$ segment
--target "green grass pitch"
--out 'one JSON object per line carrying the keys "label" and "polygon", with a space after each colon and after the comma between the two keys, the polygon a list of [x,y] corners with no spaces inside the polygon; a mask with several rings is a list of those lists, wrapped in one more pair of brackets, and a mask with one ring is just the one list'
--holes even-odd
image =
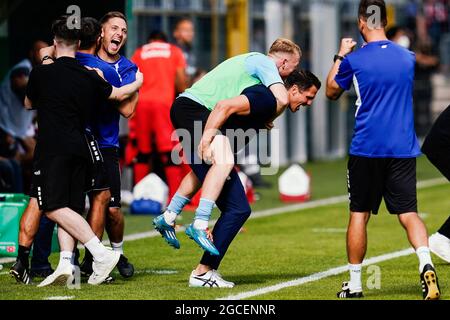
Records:
{"label": "green grass pitch", "polygon": [[[219,270],[225,279],[237,283],[234,289],[201,289],[188,287],[188,277],[201,255],[201,250],[182,233],[177,233],[181,243],[181,250],[174,250],[159,237],[155,237],[125,242],[125,253],[136,269],[135,277],[125,280],[114,270],[115,283],[91,287],[84,280],[79,290],[60,287],[38,288],[34,285],[26,286],[17,284],[7,273],[11,264],[4,264],[0,274],[0,300],[29,299],[46,299],[50,297],[68,297],[81,300],[104,299],[170,300],[179,299],[214,299],[237,295],[304,277],[346,264],[345,241],[345,230],[348,219],[348,206],[346,202],[248,220],[245,230],[237,235]],[[421,300],[418,270],[418,261],[414,253],[405,256],[376,263],[378,286],[368,288],[374,276],[367,267],[363,267],[363,282],[365,299],[404,300]],[[406,236],[396,217],[388,214],[383,203],[380,215],[372,217],[369,226],[368,258],[409,248]],[[347,271],[340,274],[271,292],[252,296],[251,299],[274,300],[323,300],[334,299],[342,281],[347,280]],[[346,194],[346,161],[314,163],[305,166],[313,177],[313,200]],[[445,183],[418,189],[419,209],[430,233],[434,233],[450,214],[450,184]],[[272,189],[258,190],[262,198],[252,207],[257,211],[285,205],[279,201],[275,176],[267,178],[273,183]],[[442,291],[442,299],[450,300],[450,266],[433,255]],[[151,216],[134,216],[126,215],[126,235],[151,230]],[[423,158],[418,160],[418,180],[426,180],[440,177],[439,173]],[[192,213],[185,213],[179,223],[187,225],[192,217]],[[56,266],[58,255],[52,254],[51,263]]]}

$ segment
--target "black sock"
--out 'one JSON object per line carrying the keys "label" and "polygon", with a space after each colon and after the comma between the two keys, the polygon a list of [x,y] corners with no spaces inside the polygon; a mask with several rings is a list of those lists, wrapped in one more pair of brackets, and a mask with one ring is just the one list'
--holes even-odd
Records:
{"label": "black sock", "polygon": [[18,259],[28,270],[29,266],[29,257],[31,249],[30,247],[26,247],[19,245],[18,255]]}
{"label": "black sock", "polygon": [[85,252],[84,259],[82,260],[91,262],[93,261],[93,257],[89,250],[85,249]]}
{"label": "black sock", "polygon": [[446,221],[441,227],[438,231],[441,234],[450,239],[450,216]]}

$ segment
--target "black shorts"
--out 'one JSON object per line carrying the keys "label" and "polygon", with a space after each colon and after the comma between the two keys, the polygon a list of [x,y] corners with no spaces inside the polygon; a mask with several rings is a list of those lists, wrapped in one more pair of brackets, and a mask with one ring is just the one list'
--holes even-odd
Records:
{"label": "black shorts", "polygon": [[202,136],[204,127],[211,112],[207,108],[196,102],[186,97],[178,97],[172,105],[170,112],[171,121],[174,128],[177,130],[178,136],[185,152],[189,152],[196,153],[196,149]]}
{"label": "black shorts", "polygon": [[67,207],[81,214],[85,211],[85,193],[86,179],[88,167],[88,160],[82,157],[67,155],[58,155],[56,156],[49,156],[43,157],[35,161],[32,182],[31,196],[37,199],[40,211],[48,212]]}
{"label": "black shorts", "polygon": [[422,147],[422,151],[436,168],[450,181],[450,106],[443,111],[433,125],[424,142]]}
{"label": "black shorts", "polygon": [[101,152],[103,156],[105,172],[107,176],[105,177],[108,182],[111,194],[111,198],[109,206],[111,208],[121,208],[121,175],[119,159],[119,149],[114,147],[109,148],[102,148]]}
{"label": "black shorts", "polygon": [[110,189],[110,185],[107,172],[106,167],[102,153],[97,141],[93,135],[86,133],[85,135],[89,149],[91,157],[91,163],[89,167],[87,181],[86,192],[99,191]]}
{"label": "black shorts", "polygon": [[350,200],[350,212],[370,212],[377,215],[382,198],[384,198],[388,211],[392,214],[399,214],[411,212],[417,212],[416,171],[416,158],[403,159],[397,158],[370,158],[355,156],[350,156],[348,163],[348,188]]}
{"label": "black shorts", "polygon": [[[276,99],[268,88],[262,85],[255,85],[244,90],[241,94],[246,96],[250,104],[250,114],[245,116],[232,115],[221,128],[222,134],[229,136],[232,148],[235,153],[242,149],[259,130],[265,128],[266,123],[273,119],[276,113]],[[170,114],[172,123],[175,129],[184,129],[189,135],[190,145],[190,150],[195,153],[206,123],[211,112],[204,106],[186,97],[181,97],[176,99],[172,106]],[[185,142],[186,135],[178,131],[180,139],[185,150],[189,145]],[[238,128],[243,130],[236,131]],[[239,141],[244,143],[235,143]],[[238,139],[242,136],[243,139]]]}

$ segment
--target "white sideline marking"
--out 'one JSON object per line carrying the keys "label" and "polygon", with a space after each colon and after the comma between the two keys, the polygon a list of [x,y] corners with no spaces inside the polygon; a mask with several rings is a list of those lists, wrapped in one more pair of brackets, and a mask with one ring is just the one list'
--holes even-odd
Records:
{"label": "white sideline marking", "polygon": [[[330,205],[343,203],[348,201],[348,195],[342,195],[308,202],[290,205],[258,211],[253,212],[248,219],[253,219],[271,216],[297,211],[320,207]],[[160,236],[159,232],[154,230],[145,232],[137,233],[124,236],[124,241],[132,241]],[[417,183],[417,188],[420,189],[449,183],[445,178],[437,178],[435,179],[425,180]],[[185,227],[180,227],[175,230],[180,233],[185,230]],[[105,240],[101,242],[106,245],[109,245],[109,240]],[[210,225],[214,225],[217,220],[210,221]],[[83,250],[84,246],[80,244],[78,248]],[[10,262],[16,261],[14,259]],[[0,258],[0,263],[2,262]]]}
{"label": "white sideline marking", "polygon": [[8,272],[0,272],[0,275],[7,275],[10,273]]}
{"label": "white sideline marking", "polygon": [[75,296],[53,296],[51,297],[47,297],[42,300],[70,300],[75,298]]}
{"label": "white sideline marking", "polygon": [[[251,291],[243,292],[235,295],[231,295],[223,298],[219,298],[216,300],[240,300],[281,290],[282,289],[290,287],[297,286],[310,282],[321,280],[321,279],[340,274],[348,271],[348,265],[343,265],[345,266],[336,267],[325,271],[312,274],[308,276],[266,287],[261,288]],[[404,256],[406,256],[414,253],[414,250],[411,248],[406,249],[378,256],[367,259],[363,262],[363,266],[365,266],[389,260]]]}
{"label": "white sideline marking", "polygon": [[179,272],[176,270],[156,270],[149,269],[145,270],[139,270],[135,271],[135,274],[150,274],[167,275],[176,274]]}
{"label": "white sideline marking", "polygon": [[431,179],[420,181],[417,184],[417,188],[420,189],[435,186],[448,183],[448,180],[444,178],[434,178],[436,179]]}
{"label": "white sideline marking", "polygon": [[4,258],[0,258],[0,264],[6,263],[4,264],[13,262],[17,259],[16,258],[6,257]]}
{"label": "white sideline marking", "polygon": [[428,218],[429,214],[427,213],[420,213],[418,214],[420,218],[424,219],[424,220]]}

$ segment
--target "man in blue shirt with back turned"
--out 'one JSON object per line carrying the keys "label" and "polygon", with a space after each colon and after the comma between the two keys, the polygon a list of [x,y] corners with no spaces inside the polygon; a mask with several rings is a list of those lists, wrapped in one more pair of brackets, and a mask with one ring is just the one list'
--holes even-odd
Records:
{"label": "man in blue shirt with back turned", "polygon": [[339,53],[334,59],[334,64],[327,78],[327,97],[336,101],[345,90],[349,90],[353,82],[358,99],[356,103],[356,118],[348,165],[348,185],[350,200],[350,219],[347,235],[347,252],[349,264],[350,281],[343,283],[341,291],[337,293],[338,298],[362,298],[361,268],[367,247],[367,234],[366,227],[371,213],[376,215],[383,197],[388,211],[397,216],[419,258],[419,269],[424,299],[439,299],[440,294],[437,276],[431,259],[426,228],[417,213],[416,178],[416,158],[421,154],[414,128],[412,88],[414,77],[415,54],[388,40],[384,29],[387,23],[386,6],[384,0],[361,0],[359,6],[359,30],[366,43],[364,47],[352,53],[357,43],[350,38],[343,39]]}

